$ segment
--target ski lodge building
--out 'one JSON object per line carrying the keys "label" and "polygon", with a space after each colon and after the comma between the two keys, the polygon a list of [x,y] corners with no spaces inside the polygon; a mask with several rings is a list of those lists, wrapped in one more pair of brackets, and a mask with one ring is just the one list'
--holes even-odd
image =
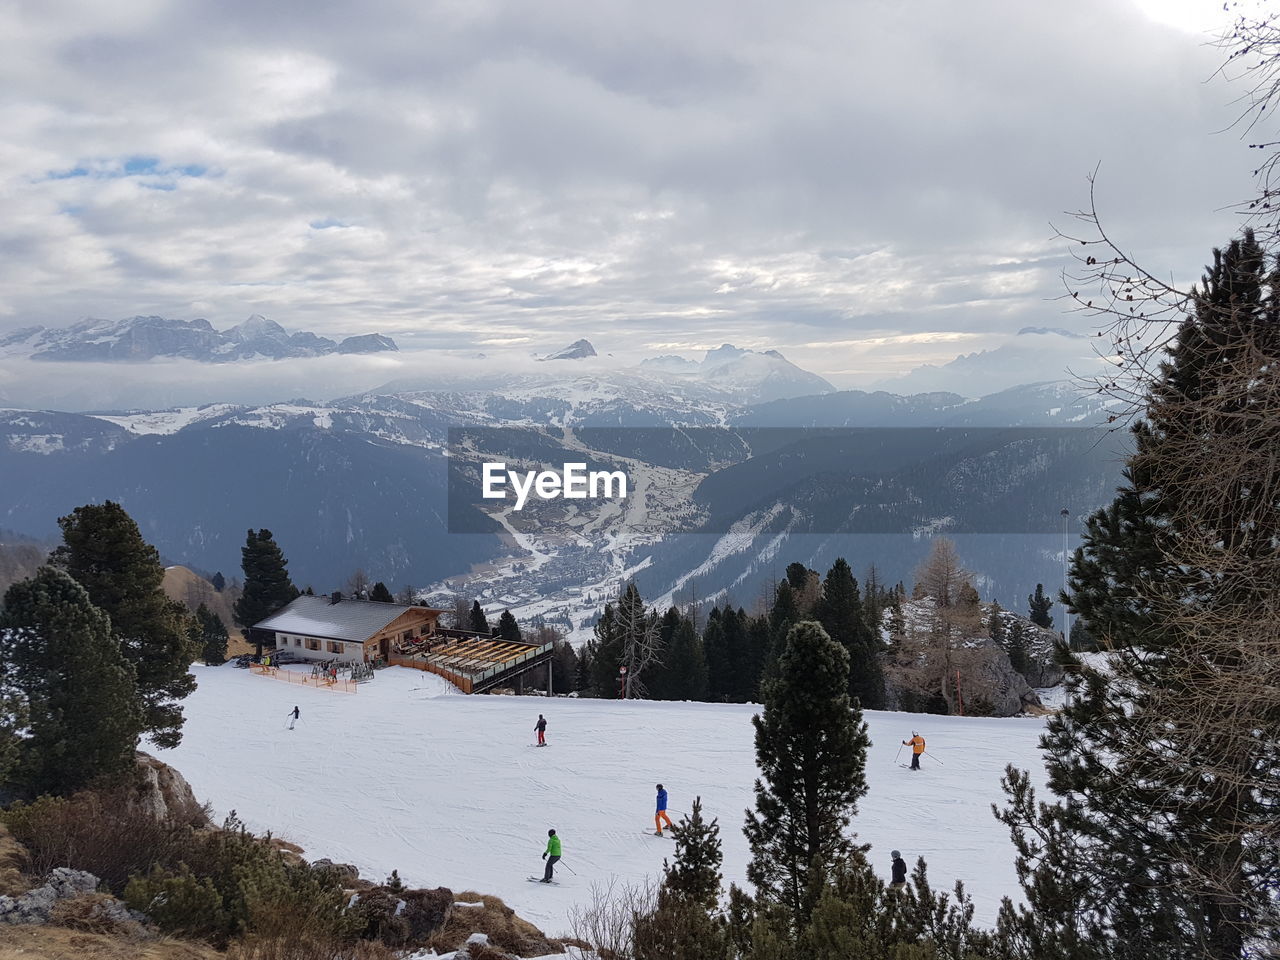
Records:
{"label": "ski lodge building", "polygon": [[302,595],[251,628],[251,640],[262,634],[263,642],[304,660],[359,662],[386,661],[403,645],[435,635],[442,610],[375,601]]}
{"label": "ski lodge building", "polygon": [[441,628],[438,621],[445,610],[366,600],[319,596],[300,596],[251,628],[249,637],[302,660],[377,663],[409,667],[443,676],[465,693],[480,693],[502,686],[520,687],[524,674],[545,666],[550,684],[550,664],[555,645],[505,640],[496,634]]}

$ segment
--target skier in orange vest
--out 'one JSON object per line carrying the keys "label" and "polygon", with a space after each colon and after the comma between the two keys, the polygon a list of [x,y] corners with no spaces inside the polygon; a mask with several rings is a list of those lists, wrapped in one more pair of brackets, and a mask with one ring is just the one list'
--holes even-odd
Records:
{"label": "skier in orange vest", "polygon": [[911,739],[906,741],[902,741],[903,745],[907,745],[912,747],[912,760],[910,769],[915,770],[920,770],[920,757],[925,751],[925,739],[913,730]]}

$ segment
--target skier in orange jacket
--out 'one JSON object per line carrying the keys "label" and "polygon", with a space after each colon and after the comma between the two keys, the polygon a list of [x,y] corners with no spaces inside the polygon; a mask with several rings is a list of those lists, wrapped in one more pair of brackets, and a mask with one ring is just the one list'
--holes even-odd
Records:
{"label": "skier in orange jacket", "polygon": [[910,769],[915,770],[920,770],[920,757],[925,751],[925,739],[913,730],[911,739],[906,741],[902,741],[903,745],[907,745],[912,747],[912,760]]}

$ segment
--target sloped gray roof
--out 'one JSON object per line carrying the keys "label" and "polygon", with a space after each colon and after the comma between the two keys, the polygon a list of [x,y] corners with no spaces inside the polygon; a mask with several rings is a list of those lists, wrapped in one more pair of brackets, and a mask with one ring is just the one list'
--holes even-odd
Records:
{"label": "sloped gray roof", "polygon": [[366,600],[344,599],[334,604],[327,595],[311,596],[304,595],[297,598],[267,618],[254,625],[253,629],[286,633],[352,642],[363,642],[375,635],[408,610],[424,610],[428,608]]}

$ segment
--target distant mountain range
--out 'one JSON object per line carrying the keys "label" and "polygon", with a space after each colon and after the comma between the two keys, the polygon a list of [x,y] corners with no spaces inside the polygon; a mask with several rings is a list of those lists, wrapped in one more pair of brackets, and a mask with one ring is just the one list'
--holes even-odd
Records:
{"label": "distant mountain range", "polygon": [[[528,620],[541,616],[585,637],[602,601],[630,578],[653,600],[728,595],[747,605],[793,559],[823,568],[842,554],[860,571],[874,561],[885,579],[909,579],[933,532],[953,534],[987,597],[1018,606],[1035,584],[1061,581],[1059,508],[1078,519],[1108,499],[1119,478],[1119,455],[1081,429],[1105,423],[1108,411],[1102,399],[1057,383],[1022,386],[976,400],[945,393],[911,396],[845,391],[745,404],[699,377],[588,370],[588,358],[553,366],[560,374],[515,378],[489,390],[449,391],[405,384],[338,400],[82,414],[0,409],[0,527],[47,540],[57,536],[56,518],[83,503],[114,499],[124,504],[168,562],[233,573],[246,528],[269,527],[286,550],[296,582],[323,590],[339,587],[357,566],[396,589],[412,583],[441,598],[455,590]],[[450,429],[484,428],[498,456],[552,463],[580,460],[625,466],[638,491],[624,511],[565,509],[495,518],[449,497]],[[736,350],[727,361],[768,368],[779,358]],[[458,510],[472,511],[474,533],[457,533]]]}
{"label": "distant mountain range", "polygon": [[154,316],[138,316],[117,320],[88,319],[68,327],[53,329],[37,326],[21,329],[0,338],[0,357],[26,357],[38,361],[116,362],[139,361],[157,358],[184,358],[212,364],[261,359],[277,360],[339,354],[363,354],[399,350],[393,339],[376,333],[349,337],[339,342],[304,331],[289,334],[280,324],[256,314],[234,326],[219,332],[206,319],[183,320]]}
{"label": "distant mountain range", "polygon": [[878,381],[873,388],[904,395],[938,392],[949,392],[972,398],[1031,382],[1066,381],[1074,375],[1090,375],[1100,370],[1102,361],[1095,351],[1099,341],[1060,328],[1024,327],[1010,341],[995,348],[961,355],[942,365],[923,364],[902,375]]}

